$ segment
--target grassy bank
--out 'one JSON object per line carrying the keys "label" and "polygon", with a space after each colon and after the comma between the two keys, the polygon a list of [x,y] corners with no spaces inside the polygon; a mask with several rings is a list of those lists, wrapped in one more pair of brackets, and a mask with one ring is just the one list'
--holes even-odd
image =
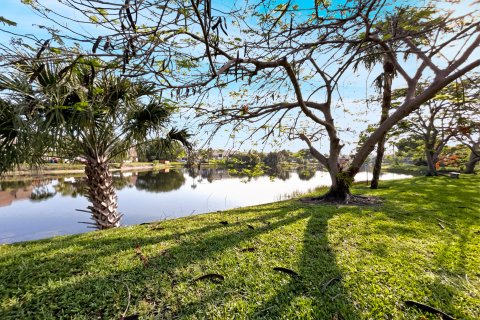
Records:
{"label": "grassy bank", "polygon": [[[372,191],[360,185],[355,188],[355,193],[376,195],[383,199],[383,204],[371,207],[331,206],[312,206],[294,200],[125,228],[16,244],[0,246],[0,319],[48,318],[113,319],[139,314],[140,318],[154,319],[439,319],[436,315],[426,313],[417,308],[405,305],[404,300],[415,300],[434,307],[460,319],[480,319],[480,177],[463,175],[459,180],[442,176],[433,178],[419,177],[407,180],[383,182],[380,190]],[[225,280],[197,278],[210,273],[222,275]],[[275,266],[293,270],[298,276],[274,270]]]}
{"label": "grassy bank", "polygon": [[[383,165],[382,168],[383,171],[388,172],[406,174],[425,175],[428,171],[428,166],[419,166],[411,164],[401,164],[399,165]],[[463,167],[444,167],[437,170],[439,175],[447,175],[451,172],[463,172],[464,168]]]}

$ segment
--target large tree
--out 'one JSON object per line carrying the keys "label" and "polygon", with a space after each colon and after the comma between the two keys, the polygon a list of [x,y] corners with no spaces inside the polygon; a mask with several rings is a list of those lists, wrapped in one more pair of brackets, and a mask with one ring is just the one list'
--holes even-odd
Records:
{"label": "large tree", "polygon": [[[170,101],[158,99],[152,86],[144,83],[139,78],[135,81],[118,77],[116,71],[108,68],[108,64],[94,58],[81,58],[69,63],[60,63],[42,60],[38,62],[26,59],[26,63],[18,63],[8,76],[2,76],[0,83],[8,102],[14,110],[20,110],[21,117],[37,119],[38,131],[48,132],[48,147],[43,150],[44,154],[49,152],[61,157],[72,159],[79,157],[85,160],[85,173],[87,177],[87,196],[91,203],[87,210],[91,213],[96,227],[102,229],[118,226],[121,216],[117,210],[117,198],[109,165],[114,157],[126,152],[130,148],[143,143],[152,135],[165,134],[164,141],[178,140],[188,146],[187,133],[183,130],[175,130],[165,131],[175,107]],[[12,148],[19,148],[24,146],[13,143]],[[26,148],[35,147],[27,143]]]}
{"label": "large tree", "polygon": [[[458,128],[456,136],[456,140],[462,144],[468,147],[470,151],[469,159],[465,164],[465,173],[470,174],[474,174],[476,165],[480,162],[480,113],[477,108],[477,112],[474,117],[473,117],[464,123]],[[477,106],[478,109],[478,103]]]}
{"label": "large tree", "polygon": [[[437,94],[440,90],[463,75],[480,66],[480,59],[475,57],[480,41],[479,22],[472,16],[466,16],[455,19],[444,15],[430,7],[401,9],[405,12],[397,22],[395,35],[377,26],[377,21],[387,9],[374,0],[360,3],[335,4],[327,8],[314,8],[311,16],[301,12],[306,8],[296,9],[288,3],[274,8],[268,7],[253,12],[258,21],[249,24],[250,29],[242,29],[245,38],[221,41],[217,39],[208,43],[214,55],[221,56],[224,60],[215,71],[221,86],[228,86],[229,82],[236,81],[249,86],[253,92],[248,92],[237,85],[230,86],[234,101],[226,99],[221,107],[212,108],[207,104],[198,112],[208,116],[208,122],[221,126],[232,123],[237,128],[244,128],[253,123],[255,130],[264,130],[266,139],[279,133],[289,137],[302,139],[308,146],[313,156],[328,169],[332,182],[330,190],[323,199],[346,200],[350,197],[349,187],[360,167],[370,153],[392,127]],[[343,146],[339,132],[350,128],[340,128],[335,118],[338,114],[338,107],[345,108],[338,100],[345,95],[341,92],[350,89],[338,85],[350,72],[352,64],[371,52],[370,47],[381,47],[401,80],[407,83],[407,90],[393,113],[385,117],[358,148],[349,162],[340,161],[340,154]],[[443,57],[451,44],[459,47],[458,54],[451,59]],[[328,148],[324,153],[316,147],[316,141],[326,141]],[[433,75],[425,85],[425,77],[429,75]],[[203,40],[191,34],[192,39]],[[336,90],[341,91],[335,99]]]}
{"label": "large tree", "polygon": [[[476,7],[471,7],[472,12],[460,17],[435,9],[433,1],[422,8],[403,6],[401,18],[397,20],[394,34],[382,24],[387,14],[398,10],[403,3],[395,2],[396,8],[379,0],[320,2],[300,6],[291,2],[277,3],[262,0],[250,2],[226,12],[210,1],[160,2],[128,1],[120,5],[98,1],[64,0],[67,5],[82,10],[90,24],[92,19],[106,28],[105,36],[86,39],[92,42],[92,54],[110,56],[119,60],[126,75],[150,74],[158,84],[180,100],[198,97],[192,102],[196,116],[207,118],[204,123],[217,133],[221,126],[233,126],[235,132],[244,133],[249,126],[254,133],[245,135],[247,139],[256,133],[263,132],[263,137],[271,141],[283,137],[304,140],[312,155],[329,170],[332,180],[331,188],[325,198],[336,200],[348,200],[350,193],[349,187],[363,162],[392,127],[437,94],[440,90],[460,77],[480,66],[478,55],[480,40],[479,22]],[[351,101],[341,101],[349,87],[342,83],[353,74],[352,67],[357,60],[366,58],[374,47],[384,51],[384,55],[407,87],[406,94],[397,107],[384,121],[371,132],[348,162],[341,161],[342,134],[352,132],[354,126],[339,127],[341,110],[358,112]],[[317,146],[320,141],[326,146],[325,151]],[[458,48],[452,56],[451,46]],[[423,89],[418,91],[419,83],[424,83]],[[432,79],[425,83],[426,76]],[[49,12],[40,8],[47,16]]]}
{"label": "large tree", "polygon": [[397,125],[399,134],[401,131],[409,134],[410,138],[423,141],[425,158],[427,163],[427,175],[432,176],[437,175],[436,165],[443,150],[448,143],[455,137],[460,135],[464,135],[471,131],[471,123],[473,119],[479,111],[477,105],[476,90],[470,85],[470,81],[466,80],[456,82],[446,87],[435,96],[425,103]]}
{"label": "large tree", "polygon": [[[380,75],[376,77],[373,83],[374,88],[378,90],[381,94],[380,102],[381,106],[379,125],[381,125],[388,117],[391,108],[392,98],[392,87],[395,74],[395,67],[393,62],[391,56],[396,54],[398,48],[396,42],[389,42],[384,46],[377,45],[372,46],[370,42],[364,42],[363,45],[365,51],[362,58],[357,60],[354,64],[355,71],[361,63],[370,71],[378,65],[383,66]],[[387,13],[385,19],[377,24],[377,28],[382,30],[382,34],[387,34],[396,35],[397,31],[401,31],[402,26],[405,20],[410,20],[411,25],[415,26],[416,21],[406,16],[410,13],[408,9],[399,8],[391,13]],[[385,150],[385,145],[387,138],[386,132],[380,138],[376,146],[376,154],[373,167],[372,178],[370,185],[371,189],[377,189],[378,187]],[[351,50],[356,48],[358,44],[354,43],[350,49]],[[374,128],[372,126],[366,130]]]}

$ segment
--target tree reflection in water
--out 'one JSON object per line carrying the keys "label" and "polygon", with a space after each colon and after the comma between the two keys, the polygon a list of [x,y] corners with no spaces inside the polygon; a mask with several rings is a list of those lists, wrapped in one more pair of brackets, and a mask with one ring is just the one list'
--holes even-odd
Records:
{"label": "tree reflection in water", "polygon": [[33,186],[29,199],[33,201],[43,201],[53,197],[57,194],[56,193],[55,188],[53,191],[50,189],[51,181],[47,180],[48,181],[36,181],[31,185]]}
{"label": "tree reflection in water", "polygon": [[266,171],[269,176],[273,178],[277,178],[283,181],[290,179],[290,171],[289,171],[285,168],[281,166],[273,166],[271,167],[267,167],[267,169]]}
{"label": "tree reflection in water", "polygon": [[296,171],[300,180],[307,181],[311,179],[315,176],[315,174],[318,169],[314,167],[298,167]]}
{"label": "tree reflection in water", "polygon": [[86,196],[86,184],[83,179],[79,177],[80,178],[67,179],[63,178],[59,178],[57,183],[54,187],[58,194],[64,197],[71,197],[75,198],[79,195],[82,196]]}
{"label": "tree reflection in water", "polygon": [[[199,183],[205,180],[211,183],[216,180],[230,179],[239,178],[229,174],[227,168],[211,167],[193,167],[186,170],[172,170],[133,172],[118,172],[113,175],[113,181],[114,185],[117,190],[134,187],[139,190],[155,193],[163,193],[176,190],[186,183],[186,178],[190,177],[192,180],[191,188],[195,189]],[[0,181],[0,205],[8,205],[15,201],[23,199],[29,199],[33,201],[40,201],[52,198],[56,195],[75,198],[79,196],[83,197],[87,197],[87,185],[84,176],[79,176],[75,177],[48,178],[42,179],[18,181]],[[285,181],[291,178],[291,172],[279,166],[274,167],[267,167],[264,173],[270,176]],[[103,229],[114,227],[111,225],[107,225],[108,221],[97,221],[91,213],[87,210],[76,209],[79,211],[88,212],[91,216],[91,222],[81,222],[89,225],[88,228]],[[311,180],[315,174],[316,168],[298,168],[296,172],[301,180]]]}
{"label": "tree reflection in water", "polygon": [[52,180],[41,179],[35,180],[4,181],[0,181],[0,206],[7,206],[16,201],[28,199],[32,201],[41,201],[46,200],[53,197],[56,193],[55,189],[52,190],[50,187]]}
{"label": "tree reflection in water", "polygon": [[167,192],[178,189],[186,182],[184,175],[180,172],[172,170],[173,171],[153,172],[152,171],[146,172],[142,172],[138,173],[137,179],[135,185],[138,190],[143,190],[145,191],[158,193],[163,192]]}

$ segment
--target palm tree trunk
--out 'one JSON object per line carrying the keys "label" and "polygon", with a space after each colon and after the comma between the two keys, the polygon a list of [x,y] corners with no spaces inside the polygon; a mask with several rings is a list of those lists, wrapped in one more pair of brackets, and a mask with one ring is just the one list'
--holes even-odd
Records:
{"label": "palm tree trunk", "polygon": [[98,229],[106,229],[120,226],[121,215],[117,212],[117,198],[116,191],[113,185],[113,179],[109,169],[109,162],[89,160],[86,165],[85,170],[87,177],[87,186],[88,198],[92,205],[87,207],[92,212],[92,217]]}

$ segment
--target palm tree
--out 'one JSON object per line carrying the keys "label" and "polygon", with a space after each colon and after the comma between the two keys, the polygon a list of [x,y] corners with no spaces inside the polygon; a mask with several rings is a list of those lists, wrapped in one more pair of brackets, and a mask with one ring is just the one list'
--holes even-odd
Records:
{"label": "palm tree", "polygon": [[[36,119],[27,118],[22,115],[24,115],[23,108],[18,108],[14,102],[7,99],[2,94],[0,97],[0,175],[12,169],[16,166],[25,163],[29,163],[32,167],[40,164],[40,160],[43,153],[43,149],[46,139],[45,133],[39,129],[39,127],[35,125]],[[1,93],[4,89],[0,88]]]}
{"label": "palm tree", "polygon": [[49,134],[49,149],[44,148],[43,153],[50,152],[62,157],[72,159],[81,157],[85,163],[85,173],[87,177],[87,197],[91,203],[87,211],[91,213],[96,227],[102,229],[119,226],[121,217],[117,209],[117,197],[109,167],[113,158],[126,153],[130,148],[140,145],[162,133],[166,133],[163,139],[166,145],[174,140],[182,142],[185,146],[189,147],[187,131],[172,129],[167,133],[165,130],[176,107],[172,101],[162,100],[155,94],[154,87],[141,79],[133,81],[119,76],[114,69],[109,69],[108,64],[97,59],[78,58],[70,64],[49,62],[30,62],[16,65],[14,73],[9,77],[1,77],[0,86],[7,89],[12,104],[23,105],[28,101],[29,108],[24,110],[23,117],[41,119],[40,128]]}

